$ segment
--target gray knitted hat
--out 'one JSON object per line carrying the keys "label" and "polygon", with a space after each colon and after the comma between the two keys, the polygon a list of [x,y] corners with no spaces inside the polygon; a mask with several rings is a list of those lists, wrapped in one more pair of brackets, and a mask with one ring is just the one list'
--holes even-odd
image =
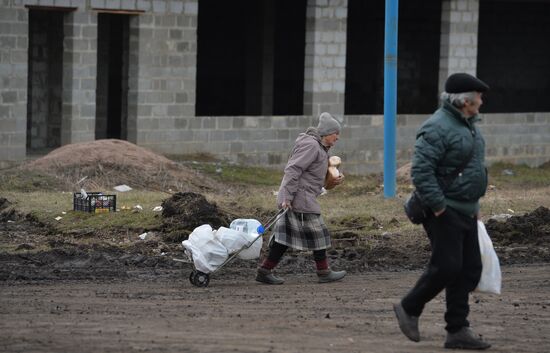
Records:
{"label": "gray knitted hat", "polygon": [[341,126],[338,120],[333,117],[330,113],[322,112],[319,118],[319,122],[317,128],[320,136],[325,136],[340,132]]}

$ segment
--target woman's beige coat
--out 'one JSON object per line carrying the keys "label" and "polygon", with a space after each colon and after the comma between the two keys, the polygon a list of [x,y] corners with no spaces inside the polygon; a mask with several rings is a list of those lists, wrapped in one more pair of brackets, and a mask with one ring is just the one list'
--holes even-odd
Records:
{"label": "woman's beige coat", "polygon": [[284,176],[278,193],[277,202],[279,206],[285,201],[290,201],[294,212],[321,214],[321,210],[317,198],[321,193],[325,180],[328,167],[328,149],[321,144],[321,139],[316,128],[308,128],[307,132],[299,134],[296,140],[292,151],[284,171]]}

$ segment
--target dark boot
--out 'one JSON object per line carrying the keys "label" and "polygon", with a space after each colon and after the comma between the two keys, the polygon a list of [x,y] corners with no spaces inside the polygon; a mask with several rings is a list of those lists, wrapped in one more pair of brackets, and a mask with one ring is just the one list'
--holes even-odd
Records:
{"label": "dark boot", "polygon": [[345,277],[346,273],[346,271],[333,271],[329,269],[325,269],[327,270],[317,270],[318,280],[319,278],[319,283],[325,283],[337,281]]}
{"label": "dark boot", "polygon": [[284,280],[274,275],[271,270],[270,270],[260,267],[257,271],[256,281],[268,284],[273,284],[275,285],[284,283]]}
{"label": "dark boot", "polygon": [[456,349],[475,350],[484,350],[490,348],[491,346],[490,344],[482,340],[480,336],[473,333],[470,327],[463,327],[458,331],[454,333],[447,333],[447,337],[444,346],[446,348]]}
{"label": "dark boot", "polygon": [[420,342],[420,336],[418,326],[418,317],[412,316],[406,313],[406,312],[400,303],[393,305],[394,311],[398,321],[400,329],[405,336],[411,340],[415,342]]}

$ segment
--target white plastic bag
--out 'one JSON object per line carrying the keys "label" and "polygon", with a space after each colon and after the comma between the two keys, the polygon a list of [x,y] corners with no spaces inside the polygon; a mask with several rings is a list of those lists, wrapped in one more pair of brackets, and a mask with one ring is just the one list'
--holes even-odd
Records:
{"label": "white plastic bag", "polygon": [[483,267],[481,277],[477,287],[474,291],[495,294],[501,294],[501,273],[499,261],[490,238],[483,223],[478,219],[478,236],[482,265]]}
{"label": "white plastic bag", "polygon": [[257,240],[258,234],[256,233],[248,233],[224,227],[220,227],[215,234],[218,239],[226,248],[229,254],[232,254],[242,249],[243,247],[250,246],[250,247],[243,250],[236,256],[245,260],[257,259],[260,255],[262,244],[262,239],[260,236]]}
{"label": "white plastic bag", "polygon": [[187,240],[183,241],[182,244],[186,250],[191,255],[196,269],[205,273],[209,273],[217,269],[228,257],[228,252],[225,246],[216,238],[210,225],[207,224],[196,227]]}

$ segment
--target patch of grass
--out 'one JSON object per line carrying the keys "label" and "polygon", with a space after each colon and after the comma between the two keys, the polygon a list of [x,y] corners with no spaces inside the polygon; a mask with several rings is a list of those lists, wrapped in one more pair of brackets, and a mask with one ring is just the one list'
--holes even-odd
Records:
{"label": "patch of grass", "polygon": [[[75,211],[70,211],[65,214],[62,219],[55,224],[55,228],[62,232],[77,232],[83,230],[91,229],[103,231],[114,230],[143,229],[148,229],[155,228],[160,222],[158,218],[158,213],[147,210],[139,212],[125,211],[97,214]],[[51,224],[53,223],[50,219],[47,223]]]}
{"label": "patch of grass", "polygon": [[518,165],[507,163],[498,162],[491,165],[489,169],[489,182],[498,187],[541,187],[550,185],[550,162],[540,167],[530,167],[524,164]]}
{"label": "patch of grass", "polygon": [[[134,190],[130,192],[117,194],[117,209],[128,208],[119,212],[101,213],[96,214],[77,211],[72,211],[73,193],[69,192],[9,192],[3,194],[13,205],[19,211],[30,214],[37,220],[62,232],[76,232],[86,229],[102,230],[139,229],[149,229],[154,228],[160,224],[159,212],[152,212],[153,207],[161,205],[163,199],[170,197],[166,193],[138,191]],[[143,210],[139,212],[132,212],[132,208],[137,205],[142,206]],[[56,216],[62,219],[56,220]]]}
{"label": "patch of grass", "polygon": [[238,184],[255,185],[278,186],[284,173],[280,170],[266,168],[234,165],[225,163],[195,163],[186,163],[190,167],[221,182]]}
{"label": "patch of grass", "polygon": [[174,161],[179,162],[187,162],[208,163],[221,162],[220,160],[211,154],[207,153],[196,153],[192,154],[180,154],[174,155],[170,154],[166,154],[165,157]]}
{"label": "patch of grass", "polygon": [[[162,221],[160,214],[151,210],[171,195],[161,192],[133,191],[125,193],[117,193],[117,208],[130,208],[140,204],[144,210],[136,214],[129,211],[101,214],[89,214],[72,211],[72,192],[53,191],[49,185],[53,185],[55,178],[35,173],[7,173],[3,170],[0,176],[0,194],[8,199],[19,212],[31,214],[39,220],[62,232],[72,233],[85,229],[104,232],[141,229],[145,231],[158,227]],[[376,236],[386,233],[405,234],[421,232],[421,228],[410,223],[404,215],[402,204],[411,189],[403,183],[397,185],[397,197],[386,199],[383,195],[382,178],[380,174],[363,176],[346,175],[345,182],[318,199],[321,205],[323,217],[332,230],[365,226],[351,231],[363,237]],[[216,202],[221,209],[233,218],[255,218],[263,222],[277,212],[276,195],[282,176],[282,171],[264,168],[205,162],[193,162],[190,166],[221,181],[228,188],[223,192],[211,192],[205,195],[209,201]],[[550,166],[532,169],[526,166],[497,163],[490,167],[490,183],[494,185],[481,200],[482,214],[486,216],[513,211],[517,214],[530,211],[541,205],[547,205],[550,198]],[[508,170],[514,171],[512,176],[503,171]],[[54,219],[59,216],[63,218],[58,221]]]}
{"label": "patch of grass", "polygon": [[17,191],[24,192],[49,191],[62,190],[66,188],[66,184],[62,181],[54,176],[36,171],[24,171],[14,168],[0,171],[0,191]]}

